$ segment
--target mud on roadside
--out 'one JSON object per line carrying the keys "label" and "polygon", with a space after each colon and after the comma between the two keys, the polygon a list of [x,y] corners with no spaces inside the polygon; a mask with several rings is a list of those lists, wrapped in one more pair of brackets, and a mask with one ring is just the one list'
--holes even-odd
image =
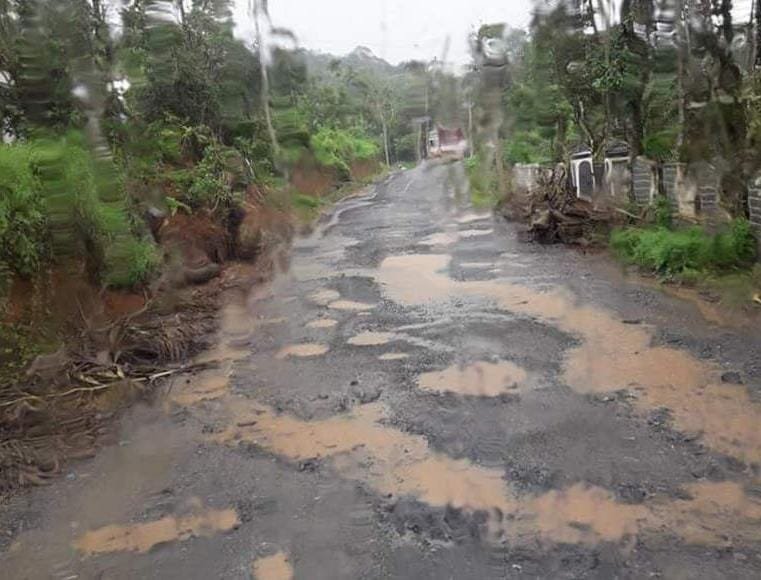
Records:
{"label": "mud on roadside", "polygon": [[[157,226],[157,240],[167,254],[168,262],[152,296],[113,292],[98,292],[87,284],[72,279],[75,288],[50,294],[55,301],[48,310],[63,313],[61,325],[68,328],[64,345],[55,353],[38,357],[23,377],[11,384],[0,384],[0,505],[19,487],[47,484],[60,474],[68,460],[92,457],[114,432],[112,426],[120,413],[139,400],[153,400],[171,380],[202,373],[191,381],[198,391],[184,396],[206,398],[225,380],[232,353],[239,347],[219,344],[221,334],[235,331],[242,321],[251,321],[245,302],[258,296],[254,288],[271,280],[277,271],[287,271],[292,242],[297,230],[297,216],[252,199],[245,205],[243,218],[228,232],[210,221],[209,216],[173,216]],[[344,187],[331,203],[363,193],[367,184],[381,182],[387,175],[373,167],[363,167],[353,188]],[[330,209],[300,227],[307,232],[317,227],[330,228],[336,218]],[[336,309],[355,309],[363,306],[349,302],[335,304]],[[282,356],[301,356],[284,352]]]}

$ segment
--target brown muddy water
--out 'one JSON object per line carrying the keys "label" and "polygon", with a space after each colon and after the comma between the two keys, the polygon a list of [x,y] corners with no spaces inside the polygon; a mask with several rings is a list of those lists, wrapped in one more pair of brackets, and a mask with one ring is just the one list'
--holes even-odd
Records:
{"label": "brown muddy water", "polygon": [[[386,497],[413,497],[433,507],[451,506],[472,513],[487,512],[487,536],[497,542],[506,537],[515,542],[545,542],[592,545],[656,533],[666,533],[698,546],[761,541],[761,501],[738,483],[699,482],[685,487],[685,499],[655,496],[636,506],[620,502],[606,489],[582,483],[538,494],[519,493],[501,471],[433,451],[425,437],[408,433],[390,424],[390,411],[381,403],[364,404],[345,414],[317,420],[303,420],[229,391],[226,386],[229,375],[222,367],[175,397],[175,402],[193,408],[207,396],[221,402],[225,428],[206,437],[212,442],[233,446],[248,442],[295,463],[315,459],[326,462],[338,476],[365,484]],[[761,458],[761,436],[755,426],[761,423],[744,387],[716,384],[714,368],[683,351],[651,345],[652,333],[645,326],[626,324],[607,311],[580,303],[565,291],[541,292],[505,281],[457,282],[445,274],[451,259],[448,255],[412,255],[385,258],[375,275],[385,295],[400,304],[419,305],[464,296],[483,297],[506,311],[533,316],[581,339],[580,345],[569,351],[563,365],[565,383],[580,393],[598,393],[627,388],[633,395],[633,406],[644,411],[668,406],[677,429],[698,434],[707,445],[746,461]],[[419,375],[418,386],[422,390],[490,398],[519,389],[528,379],[527,371],[509,361],[474,361]],[[123,544],[128,551],[151,548],[143,527],[135,535],[118,526],[93,531],[81,549],[93,552]],[[255,561],[256,577],[287,578],[291,572],[284,553]],[[309,299],[334,310],[347,303],[349,311],[364,311],[374,305],[342,300],[336,291],[321,290]],[[183,535],[182,530],[210,529],[196,519],[155,523],[160,538]],[[400,337],[394,332],[364,331],[347,340],[352,346],[382,346]],[[311,343],[288,345],[277,353],[277,358],[321,356],[327,352],[327,345]],[[237,309],[228,330],[239,332],[247,324]],[[408,353],[385,353],[378,358],[389,361],[407,359]],[[229,513],[222,524],[235,523]]]}
{"label": "brown muddy water", "polygon": [[378,357],[378,360],[385,361],[395,361],[404,360],[410,358],[410,355],[406,353],[386,353]]}
{"label": "brown muddy water", "polygon": [[395,340],[399,340],[400,336],[394,333],[388,332],[379,332],[365,331],[348,339],[348,344],[355,346],[378,346],[387,344]]}
{"label": "brown muddy water", "polygon": [[282,360],[289,357],[298,357],[302,358],[319,356],[323,355],[329,351],[329,347],[327,345],[314,343],[306,343],[302,344],[297,344],[286,346],[279,350],[275,357]]}
{"label": "brown muddy water", "polygon": [[293,569],[287,555],[283,552],[279,552],[273,555],[260,558],[254,561],[252,566],[252,570],[255,580],[292,580],[294,576]]}
{"label": "brown muddy water", "polygon": [[[508,536],[513,542],[552,542],[590,545],[664,532],[696,545],[720,545],[728,542],[747,543],[761,540],[761,502],[737,483],[698,482],[685,488],[686,500],[655,496],[642,504],[633,505],[620,502],[607,489],[581,483],[539,494],[519,494],[500,470],[477,465],[466,459],[455,459],[431,449],[425,437],[408,433],[390,425],[390,411],[381,403],[361,405],[349,413],[318,420],[303,420],[225,390],[227,374],[221,368],[216,381],[206,377],[174,401],[194,408],[208,390],[223,406],[225,428],[207,437],[212,442],[234,446],[246,441],[296,463],[314,459],[325,461],[340,477],[364,483],[383,496],[411,496],[433,507],[451,506],[470,512],[487,512],[488,536],[495,541]],[[461,282],[450,279],[446,273],[451,258],[446,255],[410,255],[385,258],[375,275],[386,296],[404,305],[419,305],[465,295],[483,297],[506,311],[533,316],[581,338],[581,344],[569,352],[564,363],[564,381],[581,394],[627,389],[633,394],[633,405],[643,411],[668,406],[677,428],[700,435],[706,445],[744,460],[761,459],[761,436],[754,427],[761,423],[744,387],[715,384],[715,369],[683,351],[653,346],[651,332],[647,327],[622,323],[608,311],[581,304],[565,291],[543,292],[503,281]],[[508,361],[475,361],[419,375],[418,387],[423,390],[491,398],[520,388],[529,377],[524,369]],[[382,346],[399,337],[393,332],[365,331],[348,339],[353,346]],[[321,356],[329,347],[319,344],[296,344],[281,348],[276,357]],[[332,309],[341,301],[337,292],[324,290],[310,299]],[[283,555],[275,555],[272,566],[287,573]],[[403,360],[407,353],[385,353],[380,360]],[[372,308],[370,304],[348,302],[363,305],[349,310]],[[238,310],[233,329],[241,324]]]}
{"label": "brown muddy water", "polygon": [[373,309],[376,305],[361,302],[346,300],[338,300],[329,304],[329,308],[336,310],[349,311],[368,311]]}
{"label": "brown muddy water", "polygon": [[[349,364],[379,360],[386,377],[406,379],[412,399],[464,405],[466,412],[501,402],[492,398],[517,401],[537,393],[527,387],[539,380],[529,358],[502,351],[474,354],[466,349],[435,351],[421,371],[414,373],[418,352],[429,345],[441,346],[434,332],[420,340],[410,331],[419,321],[403,320],[398,312],[382,312],[387,299],[402,308],[456,316],[453,303],[484,303],[490,316],[529,320],[576,339],[563,347],[558,389],[590,396],[626,390],[628,404],[641,415],[667,408],[673,429],[692,435],[707,448],[748,463],[761,461],[761,417],[745,386],[722,384],[718,368],[686,351],[653,344],[654,329],[642,324],[627,324],[610,311],[588,304],[564,289],[543,290],[515,283],[515,278],[469,281],[450,278],[451,254],[395,254],[383,259],[377,268],[360,270],[378,286],[353,296],[349,282],[335,282],[340,292],[318,281],[304,293],[309,309],[294,300],[278,299],[278,290],[268,287],[227,305],[222,312],[218,346],[198,359],[220,363],[187,381],[179,379],[168,392],[166,408],[170,414],[193,416],[204,427],[193,434],[202,450],[238,450],[234,455],[302,472],[302,466],[317,465],[314,477],[323,482],[354,482],[384,505],[411,498],[432,509],[453,508],[471,516],[479,530],[472,532],[492,547],[507,544],[527,549],[552,548],[559,544],[594,547],[613,542],[628,555],[651,536],[709,549],[750,546],[761,542],[761,497],[749,472],[743,482],[703,480],[673,485],[679,490],[648,490],[638,502],[625,501],[611,489],[574,479],[553,486],[528,486],[502,463],[483,460],[477,455],[447,453],[440,439],[404,424],[392,399],[382,398],[338,407],[320,392],[308,393],[309,406],[287,391],[288,383],[314,371],[314,377],[333,377],[319,366],[344,354]],[[215,503],[216,510],[196,500],[176,514],[137,521],[122,510],[87,523],[91,530],[75,533],[72,549],[89,560],[106,553],[145,553],[159,546],[218,536],[239,527],[245,511],[229,501]],[[295,560],[302,520],[280,537],[257,537],[268,548],[245,553],[244,572],[260,579],[290,579],[303,561]],[[492,233],[490,229],[431,234],[422,241],[439,252],[463,239],[475,246]],[[274,300],[290,318],[261,318],[254,315],[264,299]],[[257,386],[230,388],[236,363],[250,357],[242,366]],[[480,254],[459,263],[467,272],[491,266]],[[265,348],[252,357],[251,345],[260,330]],[[284,380],[283,395],[265,381],[274,375]],[[359,376],[361,388],[381,372],[374,369]],[[457,220],[466,225],[484,217],[473,213]],[[252,496],[261,493],[255,484],[245,491]],[[303,327],[324,333],[296,334]],[[349,327],[346,337],[337,336],[339,328]]]}
{"label": "brown muddy water", "polygon": [[445,254],[393,256],[383,260],[376,276],[388,297],[402,304],[419,305],[465,295],[478,296],[494,301],[498,307],[511,312],[533,316],[582,340],[581,345],[570,350],[564,362],[564,382],[579,393],[603,393],[630,389],[634,406],[646,412],[663,407],[670,409],[675,429],[698,437],[708,447],[746,462],[761,462],[761,411],[752,403],[746,386],[721,384],[718,369],[682,350],[652,345],[652,331],[644,326],[626,324],[604,309],[582,304],[566,290],[543,292],[502,280],[466,282],[452,280],[446,273],[451,258]]}
{"label": "brown muddy water", "polygon": [[515,391],[527,378],[526,372],[518,366],[508,361],[502,361],[494,363],[479,361],[474,363],[464,364],[456,364],[442,371],[422,374],[418,380],[418,387],[424,390],[438,392],[451,392],[463,395],[493,397],[505,393]]}
{"label": "brown muddy water", "polygon": [[184,541],[194,537],[202,537],[229,531],[241,524],[235,509],[225,510],[207,510],[182,517],[168,516],[155,521],[126,525],[111,525],[88,532],[75,541],[74,545],[76,549],[88,556],[101,553],[118,552],[131,552],[144,553],[158,545],[176,541]]}
{"label": "brown muddy water", "polygon": [[243,398],[231,395],[225,400],[228,428],[209,437],[214,442],[236,446],[243,442],[252,443],[296,463],[315,459],[325,461],[342,477],[362,482],[381,494],[391,497],[411,496],[434,507],[451,506],[471,513],[484,512],[488,513],[487,536],[497,542],[505,536],[514,542],[530,544],[538,540],[547,542],[594,545],[607,541],[616,542],[642,534],[665,532],[697,545],[745,544],[761,540],[761,499],[748,494],[739,483],[698,482],[684,489],[689,499],[655,498],[641,505],[622,504],[608,490],[582,483],[536,495],[519,494],[504,477],[504,471],[477,465],[465,459],[455,459],[432,450],[424,437],[406,433],[388,424],[389,412],[381,403],[362,405],[349,414],[321,420],[305,421]]}
{"label": "brown muddy water", "polygon": [[338,324],[338,320],[327,318],[322,318],[310,322],[306,325],[308,328],[317,329],[325,329],[334,328]]}

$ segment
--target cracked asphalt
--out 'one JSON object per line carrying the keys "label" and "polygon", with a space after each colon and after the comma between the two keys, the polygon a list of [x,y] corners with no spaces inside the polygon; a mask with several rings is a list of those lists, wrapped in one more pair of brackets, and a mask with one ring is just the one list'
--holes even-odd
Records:
{"label": "cracked asphalt", "polygon": [[517,226],[469,207],[463,165],[432,163],[395,174],[358,197],[341,202],[313,233],[294,242],[289,267],[270,284],[224,307],[218,346],[203,358],[221,362],[218,368],[175,383],[155,404],[136,407],[122,419],[117,439],[92,459],[72,464],[67,476],[50,487],[21,493],[0,511],[0,576],[10,578],[492,579],[497,578],[761,578],[761,402],[761,336],[750,327],[736,327],[706,320],[698,307],[624,275],[603,256],[518,242]]}

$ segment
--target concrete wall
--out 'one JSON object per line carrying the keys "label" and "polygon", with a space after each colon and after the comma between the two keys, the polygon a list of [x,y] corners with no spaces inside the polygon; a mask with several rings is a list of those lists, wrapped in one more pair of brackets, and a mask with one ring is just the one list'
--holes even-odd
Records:
{"label": "concrete wall", "polygon": [[632,178],[631,163],[629,159],[625,158],[618,158],[616,159],[606,159],[603,167],[604,171],[601,181],[604,185],[601,192],[605,196],[609,199],[618,204],[625,204],[629,202],[632,185]]}
{"label": "concrete wall", "polygon": [[719,215],[719,172],[709,163],[696,163],[688,166],[682,163],[667,163],[662,166],[660,176],[657,175],[655,162],[640,157],[634,160],[632,167],[632,191],[635,202],[642,205],[649,204],[659,193],[659,179],[662,190],[680,215],[689,218],[707,217],[713,218]]}
{"label": "concrete wall", "polygon": [[706,163],[698,163],[690,165],[688,169],[688,174],[689,178],[694,179],[697,190],[696,197],[696,208],[699,213],[704,215],[711,216],[716,215],[719,209],[719,192],[720,188],[719,173],[713,165]]}
{"label": "concrete wall", "polygon": [[749,219],[756,232],[759,248],[759,255],[761,259],[761,175],[758,175],[753,181],[749,188]]}
{"label": "concrete wall", "polygon": [[632,173],[631,177],[632,183],[632,196],[635,202],[640,205],[648,205],[655,197],[657,193],[657,184],[655,176],[656,163],[642,157],[636,157],[632,163]]}
{"label": "concrete wall", "polygon": [[697,216],[698,181],[693,176],[688,174],[687,165],[682,163],[668,163],[663,165],[662,172],[662,180],[663,190],[677,212],[683,216],[693,218]]}

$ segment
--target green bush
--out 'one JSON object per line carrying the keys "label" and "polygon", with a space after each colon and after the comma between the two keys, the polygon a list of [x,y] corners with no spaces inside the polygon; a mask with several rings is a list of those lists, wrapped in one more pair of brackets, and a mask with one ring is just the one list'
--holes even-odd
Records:
{"label": "green bush", "polygon": [[205,147],[202,160],[190,170],[178,170],[173,173],[173,180],[180,190],[183,201],[192,208],[205,207],[215,210],[232,206],[240,202],[242,197],[242,192],[247,181],[245,174],[244,162],[239,152],[232,148],[222,146],[216,143],[212,143]]}
{"label": "green bush", "polygon": [[0,146],[0,265],[5,265],[3,269],[25,276],[33,274],[38,268],[46,252],[44,218],[39,181],[31,170],[32,148],[26,144]]}
{"label": "green bush", "polygon": [[726,231],[711,236],[701,228],[695,227],[673,231],[663,227],[642,229],[638,228],[629,228],[614,231],[611,238],[611,246],[622,259],[662,275],[682,277],[695,277],[696,272],[719,272],[748,267],[753,263],[756,255],[756,246],[749,223],[744,219],[737,219],[732,222]]}
{"label": "green bush", "polygon": [[550,163],[552,159],[551,142],[543,137],[536,131],[516,131],[509,139],[504,142],[503,159],[510,164],[539,164]]}
{"label": "green bush", "polygon": [[468,177],[470,188],[470,199],[474,207],[479,208],[484,208],[496,205],[499,193],[499,186],[496,169],[493,164],[489,163],[483,152],[479,153],[465,160],[465,169]]}
{"label": "green bush", "polygon": [[[32,276],[49,260],[86,262],[89,274],[97,281],[127,286],[146,280],[156,263],[153,245],[140,239],[136,233],[123,188],[121,175],[110,161],[96,162],[86,146],[82,135],[73,131],[63,137],[31,140],[27,143],[0,147],[0,261],[1,269],[18,275]],[[128,277],[116,273],[130,270]]]}
{"label": "green bush", "polygon": [[130,237],[125,240],[116,240],[109,245],[107,259],[110,266],[105,276],[104,282],[109,286],[120,288],[130,288],[146,282],[153,275],[160,263],[160,257],[155,245],[148,241]]}
{"label": "green bush", "polygon": [[674,151],[676,147],[676,132],[673,128],[669,128],[646,136],[643,142],[643,155],[649,158],[663,162],[674,159]]}
{"label": "green bush", "polygon": [[656,200],[654,204],[655,222],[658,226],[671,229],[673,223],[673,210],[671,202],[666,196],[659,196]]}
{"label": "green bush", "polygon": [[311,137],[310,146],[316,158],[322,165],[335,168],[348,177],[350,172],[349,166],[354,161],[371,159],[379,154],[379,148],[377,144],[359,131],[353,131],[324,127]]}
{"label": "green bush", "polygon": [[415,133],[409,133],[397,139],[395,145],[396,158],[401,161],[416,161],[418,158],[419,134]]}

